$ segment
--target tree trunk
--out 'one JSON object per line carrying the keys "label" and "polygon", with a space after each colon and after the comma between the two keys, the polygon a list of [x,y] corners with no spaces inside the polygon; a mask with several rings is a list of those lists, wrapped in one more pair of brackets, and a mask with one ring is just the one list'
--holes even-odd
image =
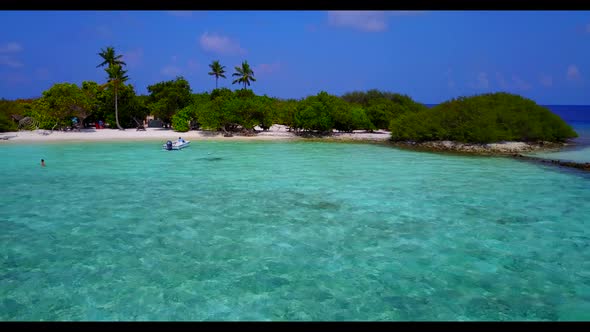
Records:
{"label": "tree trunk", "polygon": [[218,77],[216,77],[216,90],[218,87]]}
{"label": "tree trunk", "polygon": [[119,130],[123,130],[125,129],[121,127],[119,123],[118,112],[117,88],[115,84],[115,108],[116,124]]}
{"label": "tree trunk", "polygon": [[87,117],[88,116],[83,117],[79,116],[77,116],[79,120],[79,130],[84,129],[84,122]]}

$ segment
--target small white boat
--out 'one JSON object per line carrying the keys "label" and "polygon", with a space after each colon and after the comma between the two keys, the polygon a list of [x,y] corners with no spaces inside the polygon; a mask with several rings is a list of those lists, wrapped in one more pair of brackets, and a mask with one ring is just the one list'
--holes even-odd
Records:
{"label": "small white boat", "polygon": [[191,141],[183,141],[185,142],[177,141],[168,141],[164,144],[163,145],[163,149],[171,151],[172,150],[179,150],[189,146],[190,142]]}

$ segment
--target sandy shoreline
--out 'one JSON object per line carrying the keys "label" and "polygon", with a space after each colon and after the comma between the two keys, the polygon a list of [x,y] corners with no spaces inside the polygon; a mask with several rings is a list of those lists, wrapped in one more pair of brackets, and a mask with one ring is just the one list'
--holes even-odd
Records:
{"label": "sandy shoreline", "polygon": [[[120,130],[116,129],[84,129],[80,131],[58,131],[40,130],[0,133],[0,144],[9,144],[13,142],[75,142],[92,141],[96,142],[103,141],[159,141],[164,143],[168,140],[175,140],[181,137],[190,141],[213,140],[231,141],[284,140],[308,140],[331,141],[368,142],[390,142],[390,131],[376,131],[372,132],[358,131],[351,133],[345,133],[335,132],[329,136],[298,135],[292,131],[288,131],[287,127],[282,125],[274,125],[267,131],[258,130],[252,135],[234,134],[230,137],[224,137],[223,132],[196,130],[180,133],[167,128],[147,128],[144,132],[133,129]],[[480,154],[484,153],[499,154],[510,154],[526,152],[544,149],[553,149],[564,146],[559,144],[550,144],[542,145],[534,143],[514,142],[506,142],[486,144],[471,144],[445,141],[419,143],[405,142],[396,142],[391,144],[397,147],[433,151],[450,151]]]}
{"label": "sandy shoreline", "polygon": [[[49,142],[72,141],[140,141],[144,140],[159,141],[175,140],[179,137],[192,141],[207,140],[295,140],[304,138],[295,134],[295,132],[289,132],[285,126],[274,125],[267,131],[259,131],[254,135],[248,136],[239,134],[235,134],[230,137],[224,137],[223,133],[210,131],[194,130],[182,133],[165,128],[148,128],[144,131],[138,131],[135,129],[120,130],[116,129],[84,129],[80,131],[68,131],[70,132],[42,130],[0,133],[0,144],[4,143],[19,142]],[[368,133],[361,131],[353,133],[336,133],[325,140],[386,141],[390,138],[389,132],[379,131],[372,133]]]}
{"label": "sandy shoreline", "polygon": [[590,171],[590,163],[577,163],[523,156],[522,153],[545,150],[558,150],[569,144],[543,142],[542,143],[504,142],[485,144],[472,144],[447,141],[440,141],[416,143],[410,142],[390,142],[390,131],[377,131],[373,132],[357,131],[350,133],[340,133],[336,132],[329,136],[298,135],[294,132],[289,132],[286,126],[274,125],[268,131],[257,130],[255,135],[235,134],[230,137],[225,137],[222,132],[218,132],[197,130],[181,133],[165,128],[147,128],[144,132],[133,129],[120,130],[116,129],[84,129],[78,132],[70,132],[41,130],[0,133],[0,144],[77,142],[156,141],[164,143],[168,140],[175,140],[181,137],[190,141],[204,141],[208,140],[225,141],[292,141],[299,140],[333,142],[385,143],[398,148],[431,152],[440,152],[463,153],[475,155],[485,155],[508,156],[535,162],[540,162]]}
{"label": "sandy shoreline", "polygon": [[306,140],[327,141],[390,143],[394,146],[418,150],[457,152],[477,154],[513,154],[534,151],[558,149],[565,146],[564,144],[545,142],[547,143],[504,142],[485,144],[473,144],[448,141],[440,141],[416,143],[410,142],[390,142],[390,131],[376,131],[372,132],[360,131],[355,131],[351,133],[334,132],[331,136],[316,136],[307,134],[299,135],[282,125],[273,125],[268,131],[257,130],[255,134],[248,135],[240,134],[234,134],[230,137],[224,137],[223,132],[196,130],[192,130],[184,133],[176,132],[168,128],[147,128],[144,132],[133,129],[120,130],[116,129],[84,129],[80,131],[60,131],[38,130],[0,133],[0,144],[9,144],[19,142],[78,142],[91,141],[95,142],[108,141],[158,141],[165,143],[168,139],[173,141],[181,137],[186,140],[193,141],[211,140],[230,141]]}

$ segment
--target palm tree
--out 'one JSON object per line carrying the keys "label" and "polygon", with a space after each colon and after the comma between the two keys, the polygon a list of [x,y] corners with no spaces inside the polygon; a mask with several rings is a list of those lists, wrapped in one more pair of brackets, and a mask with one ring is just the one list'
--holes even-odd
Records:
{"label": "palm tree", "polygon": [[116,124],[119,130],[125,130],[121,126],[119,122],[118,113],[118,94],[117,96],[119,86],[123,83],[128,80],[128,76],[126,75],[127,71],[122,69],[122,65],[112,65],[105,69],[109,77],[107,84],[111,84],[114,88],[115,102],[115,110]]}
{"label": "palm tree", "polygon": [[241,68],[236,66],[235,68],[236,72],[236,73],[232,74],[232,76],[238,76],[238,78],[232,82],[232,84],[239,83],[243,83],[244,85],[244,89],[246,89],[246,85],[250,85],[250,81],[255,81],[257,80],[253,77],[254,73],[247,62],[248,61],[244,61],[242,64]]}
{"label": "palm tree", "polygon": [[218,86],[218,79],[219,77],[226,78],[225,74],[224,76],[225,70],[224,71],[225,66],[220,66],[219,60],[215,60],[208,66],[211,68],[211,72],[207,73],[216,77],[216,90]]}
{"label": "palm tree", "polygon": [[110,46],[105,49],[101,49],[101,52],[97,54],[102,57],[104,61],[101,64],[97,65],[97,68],[106,65],[110,66],[115,65],[126,65],[126,63],[121,60],[120,59],[124,56],[122,55],[116,55],[115,51],[113,47]]}
{"label": "palm tree", "polygon": [[118,100],[117,91],[120,84],[128,80],[128,78],[126,75],[127,71],[122,69],[122,66],[127,64],[121,60],[122,55],[117,55],[113,47],[110,46],[105,49],[101,49],[101,52],[97,54],[103,59],[103,62],[98,65],[97,68],[107,65],[109,66],[105,70],[108,75],[108,80],[107,84],[111,84],[114,88],[115,96],[115,111],[116,121],[117,127],[121,130],[125,130],[119,125],[118,114]]}

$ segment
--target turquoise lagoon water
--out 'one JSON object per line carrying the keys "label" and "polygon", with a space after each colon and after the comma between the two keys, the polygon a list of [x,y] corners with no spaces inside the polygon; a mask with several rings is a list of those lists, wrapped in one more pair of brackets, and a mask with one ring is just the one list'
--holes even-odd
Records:
{"label": "turquoise lagoon water", "polygon": [[[446,155],[405,151],[381,145],[305,142],[240,142],[202,141],[182,151],[161,151],[161,142],[22,144],[0,144],[0,246],[0,320],[452,320],[590,320],[590,177],[581,172],[503,158]],[[47,167],[39,167],[40,158],[46,159]]]}

